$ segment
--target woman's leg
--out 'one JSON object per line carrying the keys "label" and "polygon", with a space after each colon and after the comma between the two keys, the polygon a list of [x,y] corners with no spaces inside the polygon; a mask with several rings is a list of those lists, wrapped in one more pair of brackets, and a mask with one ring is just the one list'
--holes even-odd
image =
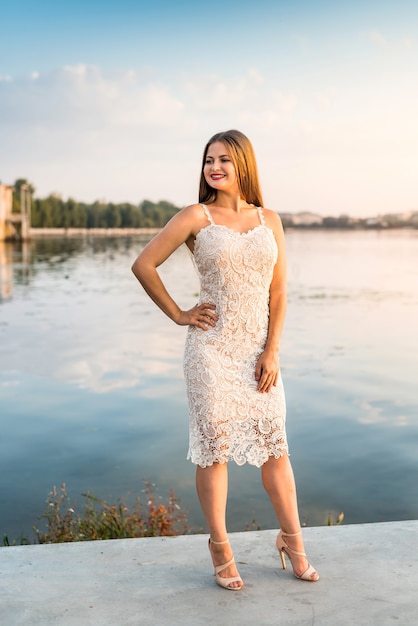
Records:
{"label": "woman's leg", "polygon": [[[202,510],[209,528],[211,538],[215,541],[223,541],[227,538],[226,519],[226,510],[228,486],[228,474],[227,463],[220,464],[216,463],[205,468],[197,466],[196,475],[196,486],[198,495]],[[233,554],[229,543],[221,545],[211,543],[210,546],[214,566],[222,565],[232,558]],[[234,563],[220,572],[220,576],[226,578],[237,576],[238,572]],[[242,586],[240,582],[235,582],[230,585],[232,587],[238,587]]]}
{"label": "woman's leg", "polygon": [[[262,479],[264,487],[269,496],[280,525],[282,532],[292,534],[297,533],[301,530],[299,516],[295,482],[292,468],[289,457],[286,455],[277,459],[270,457],[268,461],[262,466]],[[297,576],[301,576],[308,568],[308,562],[306,557],[302,557],[292,554],[292,564],[294,571]],[[294,537],[285,537],[286,542],[289,547],[299,552],[304,552],[304,548],[302,536],[301,534]],[[313,580],[317,579],[318,575],[316,573],[312,575]]]}

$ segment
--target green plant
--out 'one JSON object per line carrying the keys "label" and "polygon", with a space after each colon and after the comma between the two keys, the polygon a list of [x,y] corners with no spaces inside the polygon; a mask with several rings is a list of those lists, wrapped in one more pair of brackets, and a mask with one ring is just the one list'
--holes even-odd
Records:
{"label": "green plant", "polygon": [[188,533],[187,514],[182,511],[172,489],[166,503],[159,502],[154,492],[155,486],[150,483],[146,482],[144,491],[146,503],[141,502],[139,496],[131,508],[121,501],[116,505],[109,505],[106,501],[99,499],[89,493],[81,494],[85,499],[84,509],[81,514],[77,513],[68,496],[65,483],[61,485],[60,491],[54,486],[47,499],[45,512],[40,517],[46,524],[46,530],[42,531],[35,524],[33,528],[40,543],[54,543],[157,536],[169,536]]}
{"label": "green plant", "polygon": [[331,514],[328,515],[328,520],[327,525],[330,526],[337,525],[341,525],[344,519],[344,514],[342,511],[337,517],[334,525]]}
{"label": "green plant", "polygon": [[13,540],[10,544],[9,538],[7,534],[3,534],[3,546],[6,547],[20,545],[30,545],[30,543],[29,539],[28,539],[22,535],[17,540]]}

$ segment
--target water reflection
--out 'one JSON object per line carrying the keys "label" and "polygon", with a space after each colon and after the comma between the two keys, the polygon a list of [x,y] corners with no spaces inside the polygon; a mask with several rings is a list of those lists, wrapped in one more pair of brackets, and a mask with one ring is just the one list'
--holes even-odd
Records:
{"label": "water reflection", "polygon": [[21,242],[8,242],[0,241],[0,304],[12,298],[13,292],[14,284],[29,284],[30,270],[30,247],[27,241]]}
{"label": "water reflection", "polygon": [[[160,397],[162,393],[161,380],[166,394],[175,387],[183,376],[178,357],[182,353],[185,329],[177,328],[159,312],[138,286],[128,267],[148,238],[128,239],[69,239],[43,239],[30,241],[28,251],[13,268],[15,286],[19,285],[13,316],[7,324],[20,329],[14,340],[4,341],[9,367],[19,371],[22,366],[22,350],[30,351],[30,356],[24,365],[25,371],[67,382],[98,393],[106,393],[138,386],[143,397]],[[162,275],[175,286],[174,294],[186,304],[195,300],[198,287],[196,276],[185,248],[178,251],[161,269]],[[11,277],[12,264],[4,264]],[[20,280],[24,272],[26,281]]]}
{"label": "water reflection", "polygon": [[9,255],[9,249],[5,245],[4,241],[0,241],[0,303],[10,298],[12,293],[13,287],[13,279],[12,260]]}

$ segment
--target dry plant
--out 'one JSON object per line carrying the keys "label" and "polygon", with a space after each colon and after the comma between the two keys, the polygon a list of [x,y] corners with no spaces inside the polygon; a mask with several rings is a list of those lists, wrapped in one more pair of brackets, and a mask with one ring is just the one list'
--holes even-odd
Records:
{"label": "dry plant", "polygon": [[154,493],[154,485],[146,481],[144,491],[146,503],[138,497],[130,509],[122,500],[116,505],[110,505],[105,501],[95,497],[89,493],[81,494],[85,499],[84,508],[80,515],[71,503],[64,482],[59,490],[54,486],[47,499],[45,512],[39,517],[46,525],[46,531],[41,531],[37,525],[33,526],[39,544],[112,539],[163,536],[170,536],[185,534],[189,531],[186,513],[181,510],[174,492],[170,490],[168,500],[164,505]]}

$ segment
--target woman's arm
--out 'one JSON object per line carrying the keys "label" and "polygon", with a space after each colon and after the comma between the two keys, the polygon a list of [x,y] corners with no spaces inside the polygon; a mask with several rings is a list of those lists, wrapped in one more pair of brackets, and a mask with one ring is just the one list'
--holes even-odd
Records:
{"label": "woman's arm", "polygon": [[172,298],[165,287],[157,271],[158,267],[183,243],[192,241],[202,225],[201,209],[200,205],[192,205],[187,207],[174,216],[168,223],[146,246],[134,262],[132,266],[132,271],[147,293],[159,308],[172,320],[179,325],[194,325],[206,331],[209,326],[214,326],[216,322],[215,306],[210,303],[202,303],[187,311],[183,311]]}
{"label": "woman's arm", "polygon": [[279,354],[280,342],[285,318],[287,302],[286,261],[284,233],[281,221],[278,215],[272,211],[265,210],[266,223],[273,231],[276,241],[278,249],[278,258],[274,268],[273,276],[270,288],[269,311],[269,322],[267,338],[264,350],[259,359],[257,364],[255,377],[258,382],[258,390],[261,392],[269,392],[272,386],[277,384],[279,373]]}

